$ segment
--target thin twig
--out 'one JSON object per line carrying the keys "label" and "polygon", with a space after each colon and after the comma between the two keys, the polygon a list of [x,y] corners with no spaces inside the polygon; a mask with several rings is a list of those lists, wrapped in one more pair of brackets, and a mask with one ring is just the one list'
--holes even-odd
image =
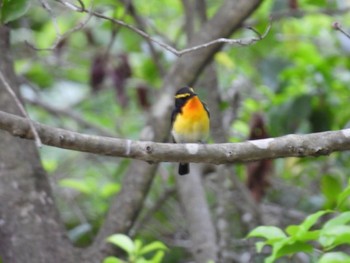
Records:
{"label": "thin twig", "polygon": [[[116,39],[118,33],[120,29],[120,25],[119,27],[113,27],[111,34],[111,37],[106,50],[104,55],[105,59],[106,60],[107,60],[109,56],[110,58],[110,54],[114,43]],[[125,8],[125,10],[121,16],[121,19],[125,18],[127,14],[127,8]]]}
{"label": "thin twig", "polygon": [[11,95],[15,102],[21,112],[29,122],[30,128],[33,134],[35,141],[36,146],[39,148],[41,148],[42,144],[41,140],[34,126],[32,121],[28,115],[23,105],[9,84],[6,80],[0,69],[0,79],[1,81],[4,85],[9,94]]}
{"label": "thin twig", "polygon": [[[201,49],[206,48],[212,45],[216,44],[223,43],[231,45],[235,45],[246,46],[251,45],[260,40],[264,39],[269,32],[271,28],[271,24],[270,22],[263,34],[258,33],[256,30],[253,30],[258,35],[257,37],[242,39],[234,39],[220,38],[200,45],[178,51],[177,52],[178,56],[180,56],[186,53],[192,52]],[[250,29],[252,30],[253,29],[249,28]]]}
{"label": "thin twig", "polygon": [[[136,23],[141,30],[146,31],[146,28],[150,26],[145,19],[139,15],[137,10],[135,6],[132,2],[132,0],[123,0],[122,3],[124,4],[125,8],[134,19]],[[151,56],[152,56],[156,67],[157,68],[160,75],[161,76],[165,76],[165,71],[160,61],[160,54],[155,48],[153,43],[150,39],[146,39],[147,44],[149,48]],[[159,36],[158,32],[155,33]],[[161,37],[164,39],[164,36]]]}
{"label": "thin twig", "polygon": [[47,4],[46,0],[39,0],[39,1],[44,9],[48,12],[52,20],[54,27],[56,31],[56,35],[61,37],[61,35],[57,20],[57,19],[48,3]]}
{"label": "thin twig", "polygon": [[155,43],[179,57],[187,53],[199,50],[216,44],[223,43],[231,45],[237,45],[244,46],[251,45],[258,41],[262,40],[269,33],[271,26],[271,21],[267,28],[263,34],[258,37],[245,39],[233,39],[221,38],[202,44],[189,48],[184,49],[182,50],[178,50],[150,36],[150,35],[134,26],[126,23],[123,21],[112,18],[104,15],[97,12],[85,9],[82,5],[79,7],[63,0],[55,0],[70,9],[77,12],[88,13],[93,16],[107,20],[131,30],[143,37]]}
{"label": "thin twig", "polygon": [[338,31],[339,31],[344,34],[344,35],[350,39],[350,34],[344,30],[339,22],[334,22],[333,24],[333,28]]}
{"label": "thin twig", "polygon": [[[37,51],[51,51],[55,50],[60,43],[70,35],[75,32],[80,30],[86,26],[86,25],[90,20],[93,15],[92,15],[90,11],[88,12],[87,13],[89,14],[87,18],[82,22],[78,24],[74,27],[63,34],[59,34],[61,33],[57,32],[57,37],[54,44],[51,47],[47,48],[40,48],[36,47],[32,44],[27,41],[24,42],[31,48]],[[86,9],[85,8],[84,5],[82,3],[82,8]]]}

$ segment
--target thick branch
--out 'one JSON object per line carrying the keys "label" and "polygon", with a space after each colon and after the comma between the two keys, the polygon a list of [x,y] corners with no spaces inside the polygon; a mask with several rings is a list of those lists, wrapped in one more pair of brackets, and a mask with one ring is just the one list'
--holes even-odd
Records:
{"label": "thick branch", "polygon": [[[350,150],[350,129],[346,129],[338,131],[332,131],[302,135],[289,135],[281,137],[250,141],[240,143],[202,144],[182,144],[160,143],[148,141],[135,141],[131,140],[89,135],[56,128],[37,123],[33,123],[43,143],[50,146],[67,149],[104,155],[129,158],[151,162],[177,162],[181,161],[210,163],[217,164],[254,161],[258,160],[285,157],[295,157],[327,155],[333,152]],[[0,128],[7,131],[15,136],[27,139],[33,139],[33,137],[28,120],[21,117],[0,111]]]}

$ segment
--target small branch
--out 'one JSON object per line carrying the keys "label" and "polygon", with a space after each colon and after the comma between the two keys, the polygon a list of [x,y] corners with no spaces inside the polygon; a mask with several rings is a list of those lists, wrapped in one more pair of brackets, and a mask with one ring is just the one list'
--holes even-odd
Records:
{"label": "small branch", "polygon": [[262,40],[269,33],[271,26],[271,22],[263,34],[258,36],[259,37],[244,39],[233,39],[221,38],[202,44],[189,48],[184,49],[182,50],[178,50],[162,42],[155,39],[145,32],[135,27],[120,20],[115,19],[104,15],[94,11],[85,9],[82,5],[79,7],[63,0],[55,0],[68,8],[76,12],[88,13],[93,16],[110,21],[120,26],[122,26],[131,30],[143,37],[147,40],[149,40],[155,43],[179,57],[187,53],[196,51],[202,49],[206,48],[213,45],[223,43],[231,45],[235,45],[246,46],[251,45],[258,41]]}
{"label": "small branch", "polygon": [[204,144],[183,144],[159,143],[148,141],[136,141],[125,139],[112,138],[82,134],[66,130],[55,128],[34,122],[18,116],[0,111],[0,128],[7,131],[15,136],[27,139],[33,139],[33,134],[30,132],[32,123],[44,144],[60,148],[103,155],[136,159],[154,163],[155,162],[197,162],[218,164],[244,162],[289,157],[300,157],[328,155],[333,152],[350,150],[350,129],[317,133],[302,135],[288,135],[280,137],[236,143]]}
{"label": "small branch", "polygon": [[[89,14],[87,18],[83,21],[63,34],[62,35],[59,31],[58,24],[56,27],[57,22],[53,17],[57,36],[55,42],[51,47],[45,48],[39,48],[35,46],[27,41],[25,41],[25,44],[29,46],[31,48],[37,51],[54,51],[61,42],[67,38],[73,33],[80,30],[86,26],[86,25],[90,20],[92,16],[90,12],[88,11]],[[52,11],[48,6],[46,2],[43,2],[43,7],[48,10],[48,11],[51,15]],[[85,7],[81,1],[78,2],[80,2],[82,7],[85,11]],[[69,5],[71,5],[70,2]]]}
{"label": "small branch", "polygon": [[0,79],[1,81],[4,85],[7,91],[11,96],[14,100],[20,111],[25,117],[29,122],[29,126],[31,131],[32,131],[35,141],[37,147],[41,149],[42,143],[38,134],[33,124],[33,122],[29,117],[23,105],[15,93],[12,89],[9,84],[6,80],[1,71],[0,72]]}
{"label": "small branch", "polygon": [[350,39],[350,34],[344,30],[339,22],[334,22],[333,25],[332,25],[335,30],[339,31],[344,34],[344,35]]}
{"label": "small branch", "polygon": [[201,49],[206,48],[212,45],[223,43],[231,45],[248,46],[253,44],[258,41],[264,39],[269,32],[271,28],[271,23],[270,23],[263,34],[257,33],[257,31],[250,28],[248,28],[254,31],[254,32],[258,34],[258,36],[257,37],[242,39],[234,39],[220,38],[209,42],[179,51],[177,51],[176,55],[181,56],[186,53],[192,52]]}
{"label": "small branch", "polygon": [[56,32],[56,35],[61,37],[61,35],[57,20],[53,12],[52,11],[51,7],[49,5],[46,1],[47,0],[39,0],[42,6],[46,11],[47,9],[47,11],[49,15],[52,19],[53,24]]}
{"label": "small branch", "polygon": [[[139,14],[135,6],[132,1],[133,0],[122,0],[121,2],[123,3],[125,8],[134,19],[136,23],[141,30],[146,31],[146,29],[149,25],[147,24],[145,19],[141,16]],[[152,41],[150,39],[146,39],[147,44],[148,46],[154,62],[157,68],[160,75],[160,76],[164,76],[165,75],[165,71],[160,61],[160,54],[155,48]]]}

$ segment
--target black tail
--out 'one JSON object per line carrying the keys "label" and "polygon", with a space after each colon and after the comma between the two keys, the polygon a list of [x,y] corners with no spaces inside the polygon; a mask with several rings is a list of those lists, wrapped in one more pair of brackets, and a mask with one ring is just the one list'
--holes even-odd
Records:
{"label": "black tail", "polygon": [[185,175],[189,173],[189,163],[181,163],[180,162],[178,171],[179,175]]}

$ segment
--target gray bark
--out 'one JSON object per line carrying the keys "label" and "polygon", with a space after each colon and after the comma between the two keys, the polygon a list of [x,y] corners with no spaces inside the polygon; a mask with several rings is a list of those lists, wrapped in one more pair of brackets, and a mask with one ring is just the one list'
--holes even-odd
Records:
{"label": "gray bark", "polygon": [[[40,162],[37,150],[33,141],[20,139],[1,129],[0,137],[0,257],[3,262],[20,263],[29,261],[38,263],[57,262],[76,262],[76,254],[65,234],[65,230],[61,223],[52,195],[49,183]],[[0,69],[7,81],[18,95],[18,87],[9,50],[9,33],[7,28],[0,26]],[[5,88],[4,83],[0,83],[0,109],[14,114],[20,114],[18,107]]]}
{"label": "gray bark", "polygon": [[[350,150],[350,129],[314,133],[302,135],[292,134],[280,137],[248,141],[236,143],[200,144],[186,144],[158,143],[151,141],[136,141],[83,134],[61,129],[55,128],[40,124],[34,123],[35,126],[44,144],[61,148],[103,155],[128,158],[150,162],[186,162],[220,164],[235,163],[241,163],[266,159],[272,159],[288,157],[294,157],[317,156],[328,155],[334,152]],[[12,135],[28,139],[33,139],[27,119],[0,111],[0,129],[10,132]],[[137,171],[147,171],[149,163],[138,163],[144,168]]]}
{"label": "gray bark", "polygon": [[178,177],[176,181],[179,195],[183,209],[191,239],[192,244],[191,249],[192,254],[196,262],[207,262],[210,260],[217,262],[218,247],[216,241],[216,232],[212,221],[211,216],[206,198],[205,189],[204,189],[201,176],[202,172],[198,164],[191,164],[191,173],[186,176]]}

